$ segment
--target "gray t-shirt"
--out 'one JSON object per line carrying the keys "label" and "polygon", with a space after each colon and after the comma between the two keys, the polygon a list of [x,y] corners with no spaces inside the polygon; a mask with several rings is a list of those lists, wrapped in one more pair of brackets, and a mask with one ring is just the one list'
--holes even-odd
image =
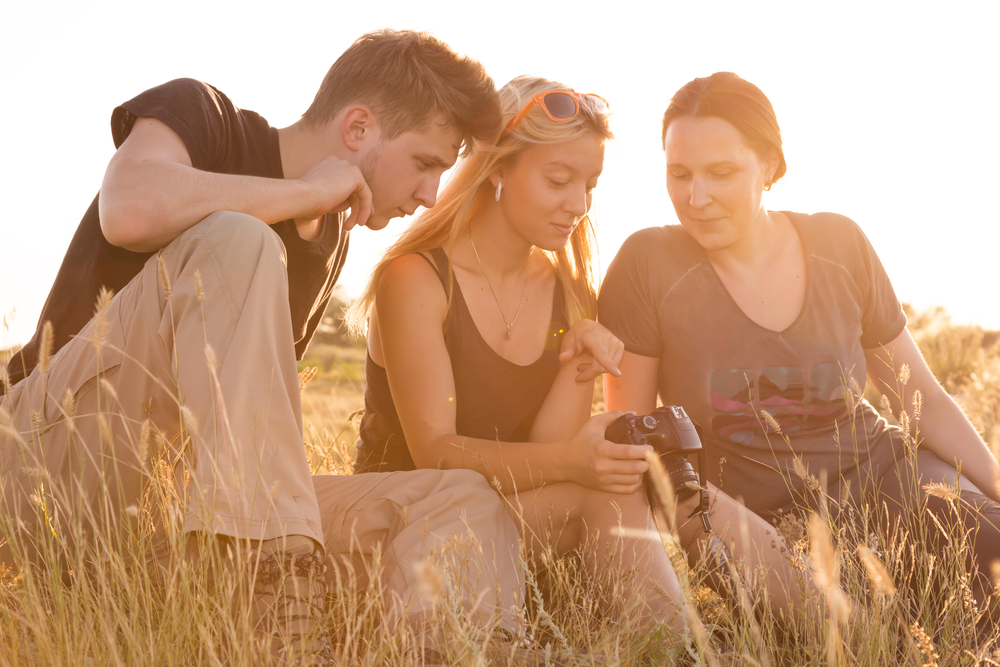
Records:
{"label": "gray t-shirt", "polygon": [[[810,215],[786,213],[795,226],[807,258],[805,298],[798,318],[782,332],[769,330],[750,320],[731,297],[700,246],[678,225],[644,229],[630,236],[610,266],[600,294],[599,318],[624,344],[629,352],[660,359],[658,389],[662,403],[682,405],[704,430],[708,479],[767,519],[797,503],[812,504],[804,494],[805,481],[795,472],[794,458],[799,455],[806,470],[817,478],[825,468],[831,495],[839,499],[843,482],[850,479],[853,495],[890,469],[899,451],[899,435],[863,400],[851,410],[847,396],[852,378],[862,390],[866,380],[865,350],[890,342],[904,330],[907,320],[875,251],[854,221],[828,212]],[[770,413],[790,440],[788,445],[766,420],[763,411]]]}

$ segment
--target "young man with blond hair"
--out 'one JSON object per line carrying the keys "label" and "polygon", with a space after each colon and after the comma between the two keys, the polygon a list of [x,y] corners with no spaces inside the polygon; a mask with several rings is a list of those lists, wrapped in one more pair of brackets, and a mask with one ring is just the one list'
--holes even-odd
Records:
{"label": "young man with blond hair", "polygon": [[[246,543],[257,559],[254,611],[273,639],[275,652],[323,662],[330,649],[319,626],[325,565],[364,565],[375,551],[384,554],[381,573],[391,615],[433,635],[430,604],[418,596],[414,566],[459,536],[473,536],[481,546],[461,600],[486,630],[513,631],[512,605],[521,601],[516,529],[482,476],[466,471],[426,471],[352,476],[310,476],[303,440],[296,358],[301,359],[332,294],[354,225],[379,230],[394,218],[434,205],[441,176],[471,141],[491,136],[500,124],[495,86],[480,65],[423,33],[384,31],[364,35],[336,61],[302,119],[278,130],[256,113],[240,109],[214,87],[183,78],[146,91],[113,110],[112,131],[116,147],[99,194],[79,225],[47,301],[35,337],[9,363],[0,399],[0,480],[6,517],[0,560],[12,562],[15,549],[30,559],[44,516],[30,501],[40,473],[50,480],[41,502],[80,516],[96,534],[126,522],[148,488],[150,451],[160,447],[179,483],[188,474],[183,531]],[[123,553],[126,560],[163,562],[169,545],[162,525],[149,553]]]}

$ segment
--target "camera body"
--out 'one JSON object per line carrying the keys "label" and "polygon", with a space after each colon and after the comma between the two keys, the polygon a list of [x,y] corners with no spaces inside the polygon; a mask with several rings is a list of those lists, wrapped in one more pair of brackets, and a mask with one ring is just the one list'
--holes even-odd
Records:
{"label": "camera body", "polygon": [[605,440],[625,444],[650,444],[661,458],[678,500],[682,502],[702,490],[699,478],[687,457],[693,454],[702,454],[702,443],[695,425],[681,406],[662,406],[647,415],[624,415],[616,420],[606,429]]}

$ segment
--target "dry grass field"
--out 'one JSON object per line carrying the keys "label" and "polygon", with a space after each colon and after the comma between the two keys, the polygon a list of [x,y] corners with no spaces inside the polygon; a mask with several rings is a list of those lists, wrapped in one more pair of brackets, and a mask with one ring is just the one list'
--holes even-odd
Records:
{"label": "dry grass field", "polygon": [[[678,554],[671,534],[662,535],[705,630],[688,637],[671,637],[664,628],[639,629],[638,606],[627,571],[609,582],[580,576],[575,558],[551,558],[542,586],[531,575],[524,621],[533,648],[572,665],[649,665],[672,664],[737,665],[1000,665],[998,630],[979,623],[984,616],[971,595],[965,560],[966,537],[957,526],[938,525],[944,544],[938,552],[922,549],[918,533],[889,533],[869,507],[832,519],[816,515],[789,516],[777,528],[797,569],[813,568],[819,588],[799,587],[804,612],[793,618],[776,618],[760,601],[753,583],[760,573],[743,572],[721,596],[710,587],[705,564],[688,565]],[[142,525],[147,508],[140,507],[137,521],[125,535],[96,536],[89,552],[70,549],[72,525],[54,523],[40,541],[43,556],[28,568],[21,562],[0,572],[0,665],[119,666],[266,665],[239,604],[248,574],[242,566],[213,564],[179,557],[164,576],[141,564],[127,565],[118,552],[124,538],[131,549],[141,549],[149,534]],[[315,375],[303,388],[306,451],[316,472],[350,473],[358,413],[363,407],[365,349],[362,344],[340,339],[331,320],[315,341],[299,369]],[[996,455],[1000,452],[1000,333],[951,324],[943,310],[910,314],[911,328],[932,369],[965,409]],[[416,665],[408,636],[384,631],[379,597],[342,580],[331,592],[328,617],[340,665]],[[437,610],[449,640],[449,664],[463,665],[506,664],[504,657],[490,657],[488,641],[476,635],[451,600],[448,584],[457,574],[439,570],[427,594],[437,596]],[[184,551],[184,537],[177,530],[171,535],[177,554]],[[161,503],[175,501],[169,488],[159,489]],[[11,517],[0,517],[0,526],[9,531]],[[880,396],[867,396],[877,406]]]}

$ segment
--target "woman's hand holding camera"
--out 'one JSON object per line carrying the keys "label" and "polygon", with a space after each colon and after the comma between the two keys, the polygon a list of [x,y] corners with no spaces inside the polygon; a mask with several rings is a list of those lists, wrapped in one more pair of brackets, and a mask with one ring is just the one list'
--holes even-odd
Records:
{"label": "woman's hand holding camera", "polygon": [[560,358],[561,363],[573,360],[585,352],[593,358],[589,364],[580,364],[577,368],[579,373],[576,379],[578,383],[589,382],[605,372],[610,373],[616,377],[621,375],[618,365],[624,353],[624,344],[602,325],[593,320],[581,319],[574,323],[564,337]]}
{"label": "woman's hand holding camera", "polygon": [[566,471],[565,479],[602,491],[625,494],[632,494],[641,487],[643,475],[649,468],[644,456],[653,448],[647,445],[618,444],[605,440],[605,432],[608,426],[624,413],[615,411],[594,416],[567,442]]}

